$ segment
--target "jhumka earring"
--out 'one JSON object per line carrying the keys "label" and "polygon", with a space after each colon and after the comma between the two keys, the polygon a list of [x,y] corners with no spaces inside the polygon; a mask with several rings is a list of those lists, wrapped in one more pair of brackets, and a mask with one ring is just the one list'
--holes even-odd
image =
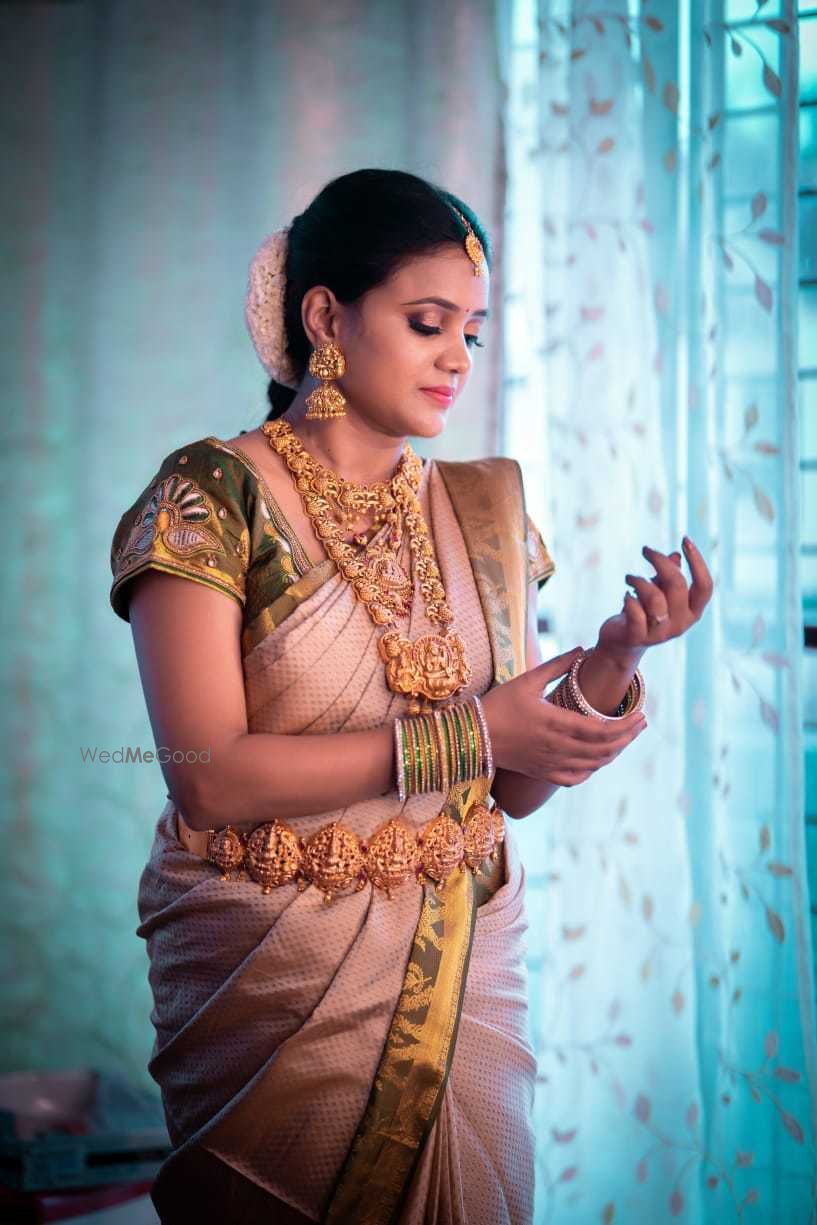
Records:
{"label": "jhumka earring", "polygon": [[305,415],[307,419],[328,419],[346,415],[346,400],[338,388],[331,385],[331,380],[342,377],[347,368],[344,353],[336,342],[326,342],[313,351],[310,357],[308,368],[311,375],[322,382],[306,399],[307,411]]}

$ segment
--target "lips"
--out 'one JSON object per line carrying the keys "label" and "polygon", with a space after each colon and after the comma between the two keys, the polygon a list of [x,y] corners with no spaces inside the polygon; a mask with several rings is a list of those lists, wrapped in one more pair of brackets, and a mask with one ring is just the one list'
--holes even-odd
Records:
{"label": "lips", "polygon": [[454,396],[454,389],[447,386],[439,386],[435,387],[426,387],[421,390],[432,397],[439,403],[449,405],[453,402]]}

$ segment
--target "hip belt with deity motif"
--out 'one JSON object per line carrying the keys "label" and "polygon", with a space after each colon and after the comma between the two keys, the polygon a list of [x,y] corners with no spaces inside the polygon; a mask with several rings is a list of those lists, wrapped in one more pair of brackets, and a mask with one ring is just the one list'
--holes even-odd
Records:
{"label": "hip belt with deity motif", "polygon": [[360,891],[369,883],[391,896],[391,891],[409,882],[431,881],[440,890],[453,872],[471,870],[475,875],[487,870],[505,836],[504,815],[500,807],[478,804],[471,808],[461,824],[442,811],[417,831],[395,817],[365,840],[335,820],[304,839],[279,819],[257,825],[245,833],[229,825],[219,830],[198,831],[189,826],[176,808],[178,839],[186,849],[210,861],[221,870],[223,879],[254,880],[265,894],[282,885],[294,883],[301,892],[313,884],[329,903],[336,896]]}

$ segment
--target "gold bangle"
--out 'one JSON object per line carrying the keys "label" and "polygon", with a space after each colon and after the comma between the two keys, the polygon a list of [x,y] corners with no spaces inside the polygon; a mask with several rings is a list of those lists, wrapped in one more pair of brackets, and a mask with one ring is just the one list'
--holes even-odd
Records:
{"label": "gold bangle", "polygon": [[439,756],[437,750],[436,737],[432,715],[428,713],[423,716],[425,733],[432,764],[432,777],[431,790],[437,791],[441,790],[441,785],[439,761]]}
{"label": "gold bangle", "polygon": [[470,715],[474,728],[477,746],[477,759],[478,763],[477,770],[478,776],[487,772],[485,768],[484,749],[479,719],[477,713],[475,702],[469,702],[469,709]]}
{"label": "gold bangle", "polygon": [[478,777],[480,773],[480,755],[478,745],[478,735],[475,723],[475,717],[473,707],[470,701],[463,702],[463,709],[465,720],[467,725],[471,758],[471,778],[474,779]]}
{"label": "gold bangle", "polygon": [[440,782],[442,791],[446,796],[450,790],[449,781],[449,775],[447,759],[444,746],[441,713],[438,709],[434,709],[433,714],[434,724],[437,742],[440,768]]}

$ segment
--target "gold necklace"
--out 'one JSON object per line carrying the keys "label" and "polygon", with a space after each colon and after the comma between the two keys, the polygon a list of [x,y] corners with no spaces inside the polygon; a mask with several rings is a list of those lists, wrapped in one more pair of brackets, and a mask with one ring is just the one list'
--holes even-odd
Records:
{"label": "gold necklace", "polygon": [[[431,709],[430,701],[445,701],[461,690],[472,678],[461,636],[450,629],[453,620],[417,494],[422,473],[422,461],[407,441],[391,480],[366,487],[346,480],[321,464],[303,446],[287,421],[278,419],[261,425],[270,446],[284,458],[302,497],[304,508],[325,548],[368,611],[375,624],[387,627],[377,644],[390,690],[411,697],[409,714]],[[410,551],[417,574],[428,620],[441,627],[441,633],[423,634],[413,641],[400,634],[394,623],[410,615],[414,586],[397,561],[404,523],[408,531]],[[388,522],[386,541],[366,548],[362,537],[354,537],[360,548],[342,538],[343,527],[354,520],[354,510],[376,508],[378,522]]]}

